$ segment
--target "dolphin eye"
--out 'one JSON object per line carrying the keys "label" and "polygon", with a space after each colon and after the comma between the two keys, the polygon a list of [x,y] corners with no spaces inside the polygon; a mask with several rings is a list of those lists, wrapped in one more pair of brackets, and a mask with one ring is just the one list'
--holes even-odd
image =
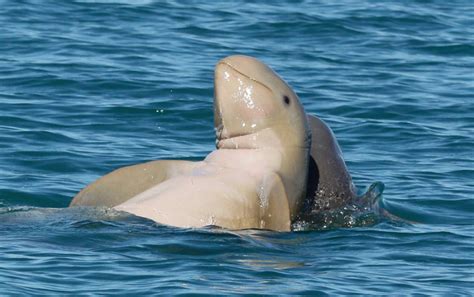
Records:
{"label": "dolphin eye", "polygon": [[286,105],[289,105],[290,103],[290,98],[288,96],[284,95],[283,100]]}

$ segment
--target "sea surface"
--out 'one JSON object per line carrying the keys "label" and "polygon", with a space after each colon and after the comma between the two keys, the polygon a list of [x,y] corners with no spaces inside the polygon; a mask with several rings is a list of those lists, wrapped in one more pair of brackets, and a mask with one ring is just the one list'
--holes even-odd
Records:
{"label": "sea surface", "polygon": [[[474,296],[474,3],[470,0],[448,1],[248,1],[168,1],[126,0],[104,1],[0,0],[0,295],[146,295],[165,294],[370,295],[413,295]],[[213,123],[213,68],[218,60],[233,53],[255,56],[275,69],[297,92],[307,112],[323,118],[334,130],[355,183],[362,195],[375,181],[386,186],[370,219],[295,229],[287,233],[251,230],[237,232],[214,228],[177,229],[105,208],[66,208],[74,195],[89,183],[118,167],[159,159],[202,160],[215,146]]]}

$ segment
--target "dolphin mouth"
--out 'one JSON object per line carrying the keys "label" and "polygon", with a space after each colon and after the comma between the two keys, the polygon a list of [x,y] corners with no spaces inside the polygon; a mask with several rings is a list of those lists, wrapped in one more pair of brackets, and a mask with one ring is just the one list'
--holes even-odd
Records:
{"label": "dolphin mouth", "polygon": [[[214,128],[216,136],[216,147],[219,147],[218,143],[235,138],[241,138],[247,136],[256,132],[258,130],[253,129],[254,125],[250,124],[253,130],[251,131],[229,129],[226,125],[225,117],[231,116],[229,113],[225,114],[222,109],[224,107],[226,95],[222,93],[216,84],[215,87],[214,110]],[[218,62],[216,66],[216,73],[218,70],[222,72],[228,71],[234,73],[234,75],[250,81],[272,93],[273,93],[273,90],[262,82],[241,70],[236,66],[224,59]],[[219,79],[218,81],[216,77],[215,83],[217,83],[221,80],[225,80],[228,79],[224,76]]]}
{"label": "dolphin mouth", "polygon": [[252,133],[223,133],[223,125],[219,126],[221,127],[216,128],[216,141],[225,140],[233,138],[245,136],[250,134]]}

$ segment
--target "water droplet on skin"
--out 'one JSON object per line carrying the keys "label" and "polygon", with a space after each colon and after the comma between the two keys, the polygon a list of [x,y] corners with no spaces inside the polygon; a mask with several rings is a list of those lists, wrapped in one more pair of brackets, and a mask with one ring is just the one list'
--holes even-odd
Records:
{"label": "water droplet on skin", "polygon": [[216,221],[215,216],[211,215],[208,219],[207,225],[216,225]]}
{"label": "water droplet on skin", "polygon": [[265,194],[264,187],[262,186],[261,185],[258,196],[259,200],[259,207],[262,208],[267,208],[268,206],[268,201]]}

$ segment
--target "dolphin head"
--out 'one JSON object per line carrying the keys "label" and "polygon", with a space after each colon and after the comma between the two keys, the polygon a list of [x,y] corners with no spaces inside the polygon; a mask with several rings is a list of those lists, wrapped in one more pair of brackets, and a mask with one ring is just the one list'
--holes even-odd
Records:
{"label": "dolphin head", "polygon": [[[281,177],[287,194],[291,217],[294,218],[305,197],[309,157],[309,151],[311,144],[311,134],[306,115],[297,95],[293,91],[271,68],[254,58],[238,55],[225,58],[218,62],[215,71],[215,89],[214,112],[216,135],[216,145],[218,149],[255,149],[266,150],[267,155],[278,155],[277,161],[273,163],[275,172]],[[259,166],[257,160],[255,166]]]}
{"label": "dolphin head", "polygon": [[[271,68],[254,58],[241,55],[227,57],[219,61],[215,69],[215,85],[214,116],[218,148],[258,148],[264,146],[287,146],[310,147],[310,139],[308,125],[305,114],[298,97],[293,91]],[[265,133],[271,129],[272,133]]]}

